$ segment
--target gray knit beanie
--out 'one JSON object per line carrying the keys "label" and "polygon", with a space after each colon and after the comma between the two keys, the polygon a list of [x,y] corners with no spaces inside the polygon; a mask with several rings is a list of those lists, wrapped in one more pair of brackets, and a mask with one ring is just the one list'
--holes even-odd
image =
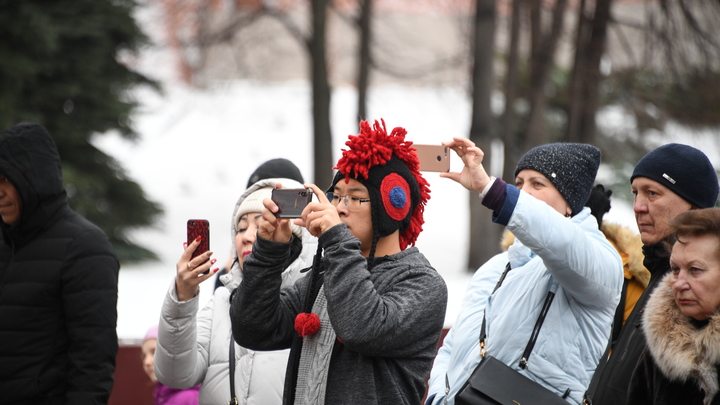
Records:
{"label": "gray knit beanie", "polygon": [[576,143],[553,143],[536,147],[527,152],[519,161],[515,173],[515,177],[521,171],[527,169],[535,170],[541,173],[555,186],[571,208],[573,216],[581,211],[590,194],[601,160],[601,151],[592,145]]}
{"label": "gray knit beanie", "polygon": [[688,202],[700,208],[706,208],[713,207],[717,200],[719,191],[718,178],[716,172],[708,158],[702,151],[687,145],[675,143],[671,143],[659,147],[646,155],[637,163],[630,180],[631,184],[636,177],[646,177],[663,185]]}

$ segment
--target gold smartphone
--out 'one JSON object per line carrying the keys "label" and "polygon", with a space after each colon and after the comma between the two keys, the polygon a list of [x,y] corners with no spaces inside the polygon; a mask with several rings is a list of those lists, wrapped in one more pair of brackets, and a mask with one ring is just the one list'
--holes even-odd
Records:
{"label": "gold smartphone", "polygon": [[420,163],[420,171],[435,172],[450,172],[450,150],[448,147],[441,145],[413,144],[412,147],[416,148],[416,152]]}

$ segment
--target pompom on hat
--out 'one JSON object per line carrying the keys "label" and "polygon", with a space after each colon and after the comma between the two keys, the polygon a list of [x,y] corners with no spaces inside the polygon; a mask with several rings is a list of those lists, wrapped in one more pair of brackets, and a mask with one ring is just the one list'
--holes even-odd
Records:
{"label": "pompom on hat", "polygon": [[526,153],[519,161],[514,175],[517,176],[520,171],[527,169],[535,170],[541,173],[555,186],[571,208],[573,216],[579,213],[590,195],[601,160],[601,151],[592,145],[577,143],[553,143],[535,147]]}
{"label": "pompom on hat", "polygon": [[718,197],[719,189],[717,173],[706,155],[701,151],[688,145],[671,143],[659,147],[644,156],[635,167],[630,180],[631,184],[636,177],[645,177],[655,181],[666,187],[688,202],[700,208],[709,208],[715,206]]}
{"label": "pompom on hat", "polygon": [[424,222],[423,214],[425,206],[430,197],[429,185],[419,171],[419,161],[411,141],[405,141],[406,129],[396,126],[389,135],[383,119],[372,126],[366,121],[360,122],[360,134],[350,135],[346,145],[350,149],[343,149],[341,157],[334,168],[338,170],[328,191],[332,192],[336,183],[344,178],[347,183],[352,178],[363,184],[368,190],[371,202],[373,227],[373,250],[378,239],[389,235],[400,229],[400,247],[403,251],[407,247],[415,244]]}

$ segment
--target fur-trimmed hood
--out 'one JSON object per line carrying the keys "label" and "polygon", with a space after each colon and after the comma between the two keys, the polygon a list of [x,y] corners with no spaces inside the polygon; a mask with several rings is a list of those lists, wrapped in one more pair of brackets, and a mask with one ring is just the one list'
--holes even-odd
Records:
{"label": "fur-trimmed hood", "polygon": [[[644,256],[642,250],[643,245],[640,236],[629,229],[618,224],[603,222],[601,230],[606,237],[620,253],[623,260],[623,266],[627,276],[634,277],[644,288],[648,285],[651,275],[649,271],[643,264]],[[507,250],[515,241],[515,237],[510,231],[505,230],[500,243],[503,250]]]}
{"label": "fur-trimmed hood", "polygon": [[704,404],[709,404],[719,390],[717,370],[716,366],[720,363],[720,313],[716,312],[710,319],[709,323],[706,327],[699,329],[692,325],[688,317],[684,316],[675,303],[672,288],[672,272],[663,278],[649,299],[643,317],[643,330],[645,334],[648,348],[657,366],[668,379],[681,382],[693,379],[705,393]]}
{"label": "fur-trimmed hood", "polygon": [[[600,229],[622,255],[624,260],[624,269],[644,287],[648,285],[651,275],[649,271],[643,264],[644,256],[642,252],[642,248],[643,244],[639,234],[634,233],[629,229],[620,225],[603,221],[603,224]],[[627,254],[627,259],[624,258]]]}

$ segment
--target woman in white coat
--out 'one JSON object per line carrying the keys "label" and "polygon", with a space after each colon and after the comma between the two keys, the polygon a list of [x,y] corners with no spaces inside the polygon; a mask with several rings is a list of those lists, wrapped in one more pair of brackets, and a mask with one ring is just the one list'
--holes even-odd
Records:
{"label": "woman in white coat", "polygon": [[[199,284],[213,276],[215,269],[204,275],[216,261],[210,259],[212,252],[191,259],[191,255],[200,242],[195,241],[188,245],[177,263],[177,274],[167,293],[162,307],[155,358],[155,374],[161,383],[174,388],[186,388],[200,384],[199,405],[227,404],[231,398],[230,373],[230,345],[232,341],[234,352],[234,393],[239,405],[262,405],[281,404],[285,372],[289,350],[258,352],[238,346],[231,337],[231,322],[229,317],[230,295],[242,281],[242,268],[245,257],[250,254],[256,235],[256,219],[263,209],[262,200],[270,197],[272,188],[278,183],[289,188],[303,188],[302,184],[290,179],[275,178],[258,181],[247,189],[236,203],[232,218],[231,235],[235,245],[235,255],[230,272],[219,277],[225,286],[218,288],[205,307],[198,314],[198,298]],[[317,240],[302,228],[293,226],[293,250],[283,275],[283,285],[292,285],[296,279],[302,276],[301,270],[310,267],[316,250]]]}
{"label": "woman in white coat", "polygon": [[[486,347],[487,353],[571,403],[580,404],[590,379],[607,344],[615,310],[621,293],[623,270],[620,256],[601,232],[589,208],[582,208],[592,188],[601,157],[599,149],[587,144],[559,143],[539,146],[526,153],[517,165],[514,186],[488,176],[482,165],[483,152],[467,139],[455,138],[453,142],[445,143],[461,157],[465,165],[461,173],[442,173],[441,177],[449,178],[480,195],[483,205],[493,210],[493,221],[503,225],[517,237],[508,250],[492,258],[477,271],[468,287],[458,319],[446,337],[433,365],[426,404],[454,404],[456,395],[480,361],[479,337],[482,323],[486,319]],[[549,291],[554,291],[555,295],[528,361],[521,366],[521,359]]]}

